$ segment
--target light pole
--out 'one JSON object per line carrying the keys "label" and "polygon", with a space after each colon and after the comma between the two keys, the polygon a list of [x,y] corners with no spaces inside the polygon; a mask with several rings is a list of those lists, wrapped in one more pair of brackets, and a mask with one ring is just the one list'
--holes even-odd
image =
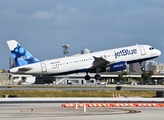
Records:
{"label": "light pole", "polygon": [[69,49],[69,45],[67,44],[68,45],[63,45],[62,44],[63,50],[64,48],[63,53],[65,56],[65,58],[68,53],[69,55],[68,47]]}

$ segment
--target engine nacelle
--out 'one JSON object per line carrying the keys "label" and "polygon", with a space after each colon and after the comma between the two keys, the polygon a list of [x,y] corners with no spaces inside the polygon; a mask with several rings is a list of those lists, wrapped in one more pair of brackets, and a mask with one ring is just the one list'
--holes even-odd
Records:
{"label": "engine nacelle", "polygon": [[127,67],[127,65],[125,61],[121,61],[121,62],[114,63],[110,65],[109,66],[107,69],[107,71],[111,71],[111,72],[125,70]]}

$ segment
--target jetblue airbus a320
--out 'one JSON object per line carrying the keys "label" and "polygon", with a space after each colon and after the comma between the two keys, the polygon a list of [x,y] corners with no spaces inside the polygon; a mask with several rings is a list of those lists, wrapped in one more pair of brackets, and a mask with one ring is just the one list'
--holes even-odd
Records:
{"label": "jetblue airbus a320", "polygon": [[18,66],[9,70],[10,73],[20,74],[37,75],[47,76],[69,74],[71,73],[86,72],[86,74],[85,79],[89,81],[90,77],[87,73],[98,73],[95,75],[95,79],[100,79],[101,76],[99,74],[100,72],[111,71],[111,72],[115,71],[119,71],[123,70],[127,68],[127,64],[132,63],[138,62],[141,63],[141,62],[155,58],[161,55],[161,53],[159,50],[155,49],[151,46],[147,45],[136,45],[132,46],[113,49],[85,54],[80,55],[76,56],[65,57],[61,58],[43,61],[37,59],[32,56],[34,55],[31,54],[26,50],[18,44],[18,42],[14,40],[8,40],[7,43],[14,59],[17,65]]}

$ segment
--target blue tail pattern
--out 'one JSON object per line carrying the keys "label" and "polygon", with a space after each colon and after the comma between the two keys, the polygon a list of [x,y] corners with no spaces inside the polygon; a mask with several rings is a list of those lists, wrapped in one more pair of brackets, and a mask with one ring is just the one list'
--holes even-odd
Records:
{"label": "blue tail pattern", "polygon": [[41,60],[39,60],[33,57],[33,55],[31,54],[17,43],[17,46],[12,50],[11,51],[13,57],[18,67],[19,66],[25,65],[38,62],[41,62]]}

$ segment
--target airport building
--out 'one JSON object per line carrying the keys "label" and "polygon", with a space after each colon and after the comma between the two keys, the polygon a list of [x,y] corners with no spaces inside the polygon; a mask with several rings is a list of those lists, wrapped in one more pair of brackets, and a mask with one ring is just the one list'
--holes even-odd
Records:
{"label": "airport building", "polygon": [[10,74],[6,72],[1,72],[0,75],[0,85],[11,84],[12,84],[12,80],[10,78]]}
{"label": "airport building", "polygon": [[[143,73],[137,72],[127,72],[127,76],[123,75],[124,78],[128,78],[125,80],[126,79],[121,79],[119,78],[119,74],[121,74],[124,72],[102,72],[104,73],[100,73],[102,79],[100,80],[95,80],[95,77],[94,79],[95,74],[94,73],[90,73],[91,79],[89,80],[85,80],[84,77],[87,74],[85,73],[80,73],[72,74],[57,76],[38,76],[24,75],[20,75],[5,73],[1,73],[0,76],[0,85],[4,85],[23,84],[45,84],[62,85],[69,85],[67,84],[76,85],[96,85],[97,83],[112,84],[130,84],[134,82],[138,82],[138,84],[147,84],[143,82],[145,81],[138,81],[138,78],[141,78],[141,74]],[[157,82],[155,83],[157,84],[161,84],[161,80],[162,82],[164,79],[164,73],[155,73],[152,77],[153,81]]]}
{"label": "airport building", "polygon": [[81,54],[86,54],[91,53],[91,50],[87,49],[82,49],[81,52]]}
{"label": "airport building", "polygon": [[17,66],[13,57],[10,57],[9,60],[9,68],[11,69],[12,68],[17,67]]}
{"label": "airport building", "polygon": [[141,69],[141,65],[138,63],[132,63],[134,64],[129,64],[129,72],[135,71],[138,72],[142,72]]}
{"label": "airport building", "polygon": [[143,66],[145,69],[145,71],[149,71],[152,70],[150,71],[160,72],[164,72],[164,64],[162,63],[158,64],[157,62],[153,61],[145,61],[144,63],[143,61]]}

